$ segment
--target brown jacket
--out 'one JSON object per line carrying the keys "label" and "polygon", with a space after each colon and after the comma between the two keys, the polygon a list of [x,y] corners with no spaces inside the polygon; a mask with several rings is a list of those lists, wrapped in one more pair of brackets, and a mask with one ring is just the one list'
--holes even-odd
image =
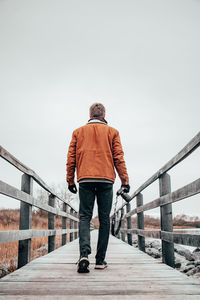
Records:
{"label": "brown jacket", "polygon": [[120,139],[119,132],[115,129],[109,126],[103,122],[93,120],[92,122],[85,125],[75,130],[72,135],[72,139],[69,148],[67,158],[67,181],[69,185],[73,185],[74,181],[75,169],[77,170],[77,181],[87,178],[96,179],[105,179],[110,180],[114,182],[115,178],[115,172],[114,167],[115,167],[121,180],[122,184],[129,184],[129,181],[125,163],[123,156],[124,155],[121,144]]}

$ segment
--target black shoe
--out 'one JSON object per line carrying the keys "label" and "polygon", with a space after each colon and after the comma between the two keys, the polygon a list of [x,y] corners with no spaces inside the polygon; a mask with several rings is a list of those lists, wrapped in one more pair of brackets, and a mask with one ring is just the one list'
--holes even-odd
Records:
{"label": "black shoe", "polygon": [[89,267],[89,261],[87,257],[84,257],[80,258],[80,259],[78,263],[78,265],[77,272],[80,273],[88,273],[90,272]]}
{"label": "black shoe", "polygon": [[102,270],[108,267],[108,265],[106,261],[101,262],[97,261],[95,267],[95,269],[99,269]]}

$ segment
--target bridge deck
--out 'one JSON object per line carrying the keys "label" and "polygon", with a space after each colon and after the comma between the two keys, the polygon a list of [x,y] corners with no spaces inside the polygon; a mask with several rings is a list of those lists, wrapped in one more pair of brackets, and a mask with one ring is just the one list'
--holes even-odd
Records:
{"label": "bridge deck", "polygon": [[75,263],[78,258],[78,240],[64,246],[45,256],[39,258],[29,263],[29,264],[0,280],[0,299],[38,299],[38,295],[43,299],[128,299],[172,299],[200,299],[200,281],[188,277],[132,247],[114,237],[110,236],[110,241],[106,259],[109,264],[108,268],[104,270],[94,270],[94,258],[96,246],[97,235],[97,231],[93,231],[91,234],[93,254],[89,257],[91,262],[89,274],[77,274]]}

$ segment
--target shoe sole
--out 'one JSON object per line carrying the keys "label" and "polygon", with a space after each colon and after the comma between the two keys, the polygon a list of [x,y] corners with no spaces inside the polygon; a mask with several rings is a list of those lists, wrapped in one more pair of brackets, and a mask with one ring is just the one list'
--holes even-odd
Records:
{"label": "shoe sole", "polygon": [[83,258],[79,261],[78,266],[77,272],[80,273],[87,273],[91,272],[89,270],[89,260],[87,258]]}
{"label": "shoe sole", "polygon": [[94,269],[97,269],[102,270],[108,267],[108,265],[96,265]]}

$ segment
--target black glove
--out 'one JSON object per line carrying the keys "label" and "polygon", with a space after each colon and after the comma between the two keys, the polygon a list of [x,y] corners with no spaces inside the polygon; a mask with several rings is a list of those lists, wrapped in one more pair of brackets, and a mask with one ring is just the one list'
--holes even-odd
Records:
{"label": "black glove", "polygon": [[127,185],[121,185],[121,187],[125,193],[129,193],[130,189],[130,185],[129,184]]}
{"label": "black glove", "polygon": [[75,194],[77,193],[77,189],[75,184],[71,185],[68,186],[69,191]]}

